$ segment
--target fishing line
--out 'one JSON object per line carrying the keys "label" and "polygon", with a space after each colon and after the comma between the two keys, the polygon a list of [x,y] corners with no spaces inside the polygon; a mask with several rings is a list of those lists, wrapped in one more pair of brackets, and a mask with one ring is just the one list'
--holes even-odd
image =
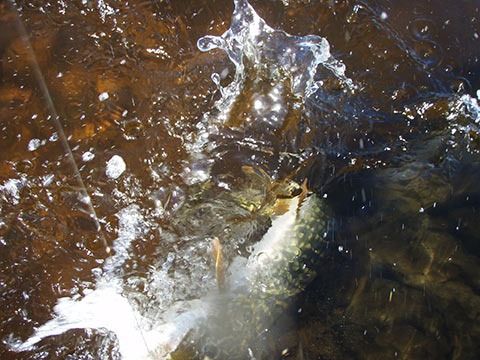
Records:
{"label": "fishing line", "polygon": [[[38,62],[28,34],[19,13],[15,0],[10,0],[9,3],[16,16],[16,29],[23,40],[27,53],[30,58],[34,74],[44,98],[64,150],[66,154],[72,169],[82,197],[87,205],[91,215],[90,216],[95,224],[97,232],[104,246],[106,253],[109,254],[111,250],[103,233],[98,216],[94,208],[82,177],[67,138],[61,125],[57,111],[46,82]],[[150,352],[149,348],[138,318],[135,313],[133,313],[137,327],[142,337],[146,350]]]}
{"label": "fishing line", "polygon": [[59,116],[42,72],[39,65],[28,34],[19,13],[15,0],[10,0],[9,4],[16,16],[15,27],[20,36],[23,41],[33,69],[33,72],[49,111],[61,143],[68,159],[83,201],[88,207],[90,213],[90,217],[94,222],[97,233],[108,255],[111,250],[103,233],[98,216],[94,208],[90,197],[81,175],[70,146],[59,119]]}

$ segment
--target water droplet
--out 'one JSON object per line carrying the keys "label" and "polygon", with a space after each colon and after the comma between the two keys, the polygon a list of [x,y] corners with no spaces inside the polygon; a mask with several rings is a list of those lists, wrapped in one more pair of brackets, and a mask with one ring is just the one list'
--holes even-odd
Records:
{"label": "water droplet", "polygon": [[102,102],[108,99],[109,97],[109,96],[108,92],[103,92],[99,94],[98,97],[99,101],[103,101]]}
{"label": "water droplet", "polygon": [[94,154],[89,151],[88,151],[82,154],[82,160],[85,162],[92,161],[95,156]]}
{"label": "water droplet", "polygon": [[197,47],[198,47],[200,51],[206,52],[212,50],[216,48],[222,48],[224,44],[224,42],[220,37],[207,35],[201,38],[197,41]]}
{"label": "water droplet", "polygon": [[34,151],[38,149],[41,145],[41,140],[36,138],[32,139],[31,139],[28,144],[28,147],[27,147],[29,151]]}
{"label": "water droplet", "polygon": [[106,168],[106,176],[112,179],[116,179],[121,176],[126,169],[126,165],[125,162],[122,157],[118,155],[114,155],[107,163]]}

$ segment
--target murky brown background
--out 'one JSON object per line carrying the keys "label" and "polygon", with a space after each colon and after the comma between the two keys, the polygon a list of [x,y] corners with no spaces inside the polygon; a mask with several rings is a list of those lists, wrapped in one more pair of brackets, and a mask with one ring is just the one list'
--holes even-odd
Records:
{"label": "murky brown background", "polygon": [[[478,222],[480,207],[480,162],[474,146],[468,153],[463,136],[454,139],[460,146],[448,147],[447,99],[456,92],[473,94],[479,87],[479,1],[291,1],[289,6],[273,1],[252,1],[252,5],[271,26],[298,35],[317,34],[328,38],[334,55],[345,63],[348,74],[361,88],[351,103],[365,110],[359,118],[346,125],[326,117],[325,132],[340,133],[341,140],[326,148],[328,169],[312,164],[305,172],[312,187],[326,192],[337,225],[333,244],[342,248],[329,256],[317,280],[298,299],[302,312],[292,316],[290,329],[272,345],[271,357],[276,359],[284,348],[290,349],[285,356],[300,359],[477,359],[480,354],[480,283]],[[136,1],[120,2],[106,1],[17,1],[17,6],[37,60],[30,57],[25,38],[19,36],[17,15],[6,1],[0,3],[0,185],[13,178],[22,182],[18,197],[4,190],[0,196],[0,357],[7,359],[97,358],[98,337],[81,330],[43,341],[36,352],[16,354],[8,351],[5,342],[11,334],[26,340],[34,328],[50,319],[56,299],[92,286],[92,271],[107,256],[86,208],[78,199],[79,190],[69,157],[54,135],[57,131],[33,70],[35,60],[42,72],[108,243],[116,238],[116,212],[131,203],[141,204],[147,216],[165,226],[154,214],[155,200],[169,198],[167,213],[179,205],[187,188],[182,172],[188,156],[183,145],[218,96],[209,74],[229,65],[223,53],[199,53],[195,43],[204,34],[221,34],[228,28],[234,4],[229,1]],[[152,230],[134,248],[137,263],[147,263],[163,242],[158,231]],[[127,164],[127,171],[117,182],[105,176],[105,164],[112,155],[121,155]],[[435,105],[422,117],[414,116],[408,124],[395,112],[426,100]],[[41,145],[33,151],[28,150],[31,139],[39,139]],[[86,150],[96,155],[90,162],[81,160]],[[367,146],[358,148],[359,133]],[[99,95],[107,91],[109,98],[100,102]]]}

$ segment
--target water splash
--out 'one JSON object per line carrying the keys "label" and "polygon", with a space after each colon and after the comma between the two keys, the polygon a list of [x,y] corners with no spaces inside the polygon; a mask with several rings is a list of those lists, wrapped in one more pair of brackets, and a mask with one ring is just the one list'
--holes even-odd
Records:
{"label": "water splash", "polygon": [[104,276],[119,276],[121,273],[121,269],[124,264],[129,258],[129,254],[131,251],[131,246],[133,241],[145,233],[146,227],[145,222],[141,213],[138,205],[133,204],[119,211],[116,216],[117,216],[119,223],[118,237],[113,244],[114,255],[106,259],[103,268]]}
{"label": "water splash", "polygon": [[452,95],[448,94],[443,97],[439,97],[435,100],[430,99],[411,106],[405,106],[403,111],[401,112],[407,119],[412,120],[417,117],[425,121],[432,121],[432,119],[446,120],[445,137],[446,144],[450,148],[462,149],[469,153],[479,153],[478,140],[480,133],[480,111],[479,98],[475,98],[468,94],[456,94]]}
{"label": "water splash", "polygon": [[145,330],[149,323],[134,308],[127,297],[123,295],[122,267],[129,258],[132,242],[145,232],[146,225],[140,212],[138,205],[131,205],[117,213],[119,224],[118,236],[113,245],[114,254],[106,260],[102,270],[96,269],[92,271],[98,275],[94,290],[86,290],[83,297],[77,294],[72,297],[59,298],[54,308],[55,317],[35,330],[34,334],[24,342],[10,341],[11,348],[16,351],[22,351],[33,350],[35,345],[46,337],[58,335],[73,329],[91,329],[106,330],[114,333],[117,338],[120,352],[124,359],[131,359],[144,358],[149,353]]}
{"label": "water splash", "polygon": [[198,40],[197,45],[201,51],[206,52],[218,49],[226,53],[229,59],[233,63],[235,70],[232,81],[223,87],[222,80],[226,75],[216,73],[212,74],[212,80],[218,87],[221,97],[215,104],[215,109],[204,116],[203,120],[197,124],[198,131],[192,143],[186,145],[187,150],[193,155],[190,167],[201,167],[199,171],[188,168],[185,176],[187,184],[201,182],[208,178],[210,164],[205,153],[211,140],[212,135],[216,135],[226,128],[258,127],[268,132],[282,128],[294,112],[303,108],[305,101],[323,87],[325,81],[333,78],[340,83],[343,91],[354,91],[355,87],[352,81],[345,74],[346,68],[344,64],[332,56],[329,43],[325,38],[315,35],[295,36],[271,27],[260,17],[246,0],[234,0],[235,6],[230,28],[220,36],[204,36]]}
{"label": "water splash", "polygon": [[462,113],[467,116],[473,121],[470,125],[473,126],[474,123],[476,126],[475,130],[478,132],[478,127],[480,124],[480,107],[478,101],[478,99],[466,94],[460,97],[452,106],[453,109],[460,113]]}
{"label": "water splash", "polygon": [[[273,89],[281,92],[281,87],[276,85],[288,79],[290,83],[290,89],[292,94],[303,99],[315,93],[323,84],[322,79],[316,79],[317,69],[321,66],[327,69],[352,90],[354,84],[345,74],[346,66],[331,55],[329,42],[324,38],[316,35],[294,36],[280,30],[273,29],[260,17],[246,0],[235,0],[235,7],[230,28],[220,36],[206,36],[199,39],[197,45],[200,50],[206,52],[217,48],[225,51],[235,67],[235,79],[227,87],[221,88],[222,98],[215,104],[220,110],[226,113],[241,91],[246,77],[247,67],[252,67],[256,74],[268,79],[273,84]],[[212,77],[213,81],[219,85],[220,75],[215,73]]]}
{"label": "water splash", "polygon": [[[476,139],[477,141],[480,133],[480,106],[477,99],[467,94],[465,94],[452,100],[449,105],[449,112],[446,118],[448,120],[451,133],[451,137],[449,144],[453,149],[459,146],[464,146],[465,150],[472,153],[479,152],[478,145],[476,145],[471,141]],[[462,135],[459,140],[458,135]]]}
{"label": "water splash", "polygon": [[20,192],[23,187],[28,183],[26,177],[23,177],[19,179],[9,179],[2,184],[0,184],[0,194],[3,194],[2,198],[14,205],[18,205],[20,201]]}

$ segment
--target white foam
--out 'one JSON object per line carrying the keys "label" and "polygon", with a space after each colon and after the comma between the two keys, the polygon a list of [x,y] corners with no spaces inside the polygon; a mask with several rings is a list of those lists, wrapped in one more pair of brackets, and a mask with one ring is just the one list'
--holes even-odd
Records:
{"label": "white foam", "polygon": [[463,110],[467,115],[471,116],[472,120],[477,124],[480,124],[480,107],[477,98],[474,98],[469,95],[464,95],[460,97],[460,103],[464,105],[465,109]]}
{"label": "white foam", "polygon": [[[114,255],[107,259],[101,272],[95,271],[97,275],[95,290],[85,291],[85,296],[76,295],[70,298],[59,298],[54,308],[54,318],[36,329],[33,335],[23,343],[11,343],[12,349],[16,351],[32,350],[34,345],[46,337],[58,335],[73,329],[94,329],[113,332],[117,337],[119,349],[123,359],[142,359],[147,358],[152,347],[168,347],[169,338],[150,329],[151,323],[139,313],[123,293],[122,266],[129,257],[132,242],[144,233],[146,227],[142,216],[137,205],[131,205],[118,212],[119,225],[118,236],[113,245]],[[146,341],[150,341],[150,345]]]}
{"label": "white foam", "polygon": [[119,211],[116,215],[119,221],[118,238],[114,241],[112,249],[115,254],[105,260],[104,269],[105,274],[117,274],[119,269],[122,267],[126,260],[128,260],[131,247],[133,241],[145,233],[147,227],[140,211],[140,206],[133,204]]}
{"label": "white foam", "polygon": [[50,336],[59,335],[71,329],[101,329],[114,332],[118,340],[120,353],[124,359],[145,358],[148,353],[143,337],[143,333],[137,321],[140,317],[136,314],[126,298],[121,295],[121,288],[118,283],[112,282],[98,281],[96,289],[82,298],[60,298],[54,308],[55,317],[37,329],[32,337],[22,344],[13,349],[17,351],[31,350],[33,346],[44,338]]}
{"label": "white foam", "polygon": [[115,14],[115,10],[107,3],[103,0],[97,0],[97,6],[101,20],[103,21],[101,22],[105,22],[107,17]]}
{"label": "white foam", "polygon": [[20,178],[22,179],[9,179],[5,181],[3,185],[0,185],[0,192],[4,192],[9,200],[13,205],[17,205],[19,203],[20,199],[20,190],[25,186],[27,182],[25,178]]}

